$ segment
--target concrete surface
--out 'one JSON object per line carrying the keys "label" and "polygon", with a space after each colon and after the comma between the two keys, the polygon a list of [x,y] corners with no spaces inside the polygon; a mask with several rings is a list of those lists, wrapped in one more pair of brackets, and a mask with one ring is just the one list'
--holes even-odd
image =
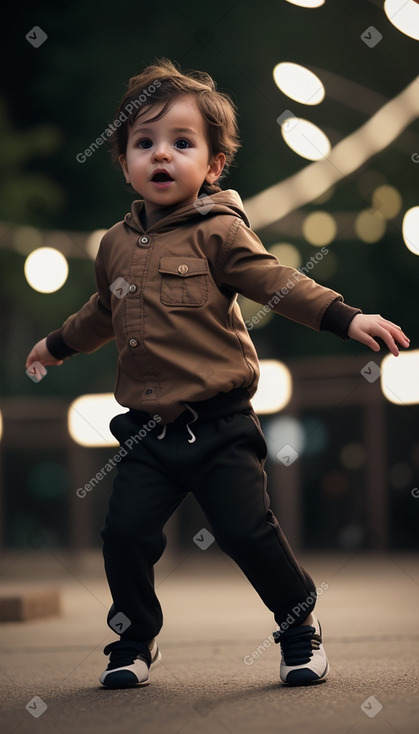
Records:
{"label": "concrete surface", "polygon": [[[1,623],[0,638],[2,656],[0,698],[1,706],[0,725],[2,734],[91,734],[95,733],[188,734],[199,732],[215,734],[303,733],[348,734],[416,734],[419,728],[418,665],[418,602],[419,568],[417,556],[386,553],[379,555],[348,554],[303,556],[300,560],[324,591],[316,609],[324,629],[325,645],[331,665],[330,679],[323,684],[306,688],[289,689],[279,683],[279,647],[269,643],[269,636],[275,628],[274,619],[236,565],[213,546],[204,552],[195,548],[178,558],[165,554],[155,569],[159,595],[166,618],[159,639],[163,660],[151,671],[151,685],[142,688],[110,691],[99,686],[98,677],[107,664],[102,648],[116,637],[104,622],[110,599],[99,552],[75,558],[59,551],[27,554],[17,552],[4,557],[0,569],[0,584],[26,581],[28,586],[49,581],[62,589],[63,614],[59,617],[23,623]],[[263,650],[258,658],[252,658],[252,651]],[[244,659],[254,661],[246,666]]]}

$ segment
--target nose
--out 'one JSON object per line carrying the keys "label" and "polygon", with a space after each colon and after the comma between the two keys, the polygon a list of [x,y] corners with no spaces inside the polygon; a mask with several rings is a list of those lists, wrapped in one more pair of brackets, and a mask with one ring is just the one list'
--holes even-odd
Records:
{"label": "nose", "polygon": [[158,161],[163,160],[169,160],[171,157],[170,147],[164,142],[160,142],[160,143],[156,145],[153,155],[153,158]]}

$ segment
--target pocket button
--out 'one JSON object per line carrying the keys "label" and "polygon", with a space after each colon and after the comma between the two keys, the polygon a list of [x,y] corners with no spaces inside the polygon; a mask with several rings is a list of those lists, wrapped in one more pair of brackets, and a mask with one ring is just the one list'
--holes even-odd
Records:
{"label": "pocket button", "polygon": [[187,271],[188,273],[189,267],[185,264],[180,264],[177,269],[180,274],[182,275],[186,275]]}

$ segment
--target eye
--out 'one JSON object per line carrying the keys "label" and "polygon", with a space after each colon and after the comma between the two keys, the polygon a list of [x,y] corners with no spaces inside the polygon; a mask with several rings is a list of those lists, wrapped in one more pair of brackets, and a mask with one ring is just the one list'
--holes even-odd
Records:
{"label": "eye", "polygon": [[177,146],[181,148],[179,149],[183,149],[187,147],[191,147],[191,146],[190,142],[186,139],[178,139],[175,143],[175,145],[179,144],[181,144]]}
{"label": "eye", "polygon": [[136,147],[138,147],[142,149],[147,149],[152,146],[152,141],[149,139],[141,139],[136,142]]}

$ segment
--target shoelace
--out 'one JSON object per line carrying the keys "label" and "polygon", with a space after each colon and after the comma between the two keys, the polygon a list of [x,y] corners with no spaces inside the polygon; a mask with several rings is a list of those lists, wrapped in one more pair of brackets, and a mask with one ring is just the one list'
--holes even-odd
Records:
{"label": "shoelace", "polygon": [[315,628],[311,626],[304,626],[292,628],[280,634],[275,634],[275,642],[280,643],[282,652],[284,657],[284,661],[287,666],[292,666],[301,665],[310,661],[314,650],[318,650],[322,641],[320,636],[315,633]]}
{"label": "shoelace", "polygon": [[140,646],[141,643],[137,646],[129,642],[125,642],[121,640],[117,640],[107,645],[104,649],[104,654],[111,656],[107,669],[122,667],[133,664],[136,658],[140,656],[149,667],[151,663],[151,657],[150,652],[147,660],[147,645]]}

